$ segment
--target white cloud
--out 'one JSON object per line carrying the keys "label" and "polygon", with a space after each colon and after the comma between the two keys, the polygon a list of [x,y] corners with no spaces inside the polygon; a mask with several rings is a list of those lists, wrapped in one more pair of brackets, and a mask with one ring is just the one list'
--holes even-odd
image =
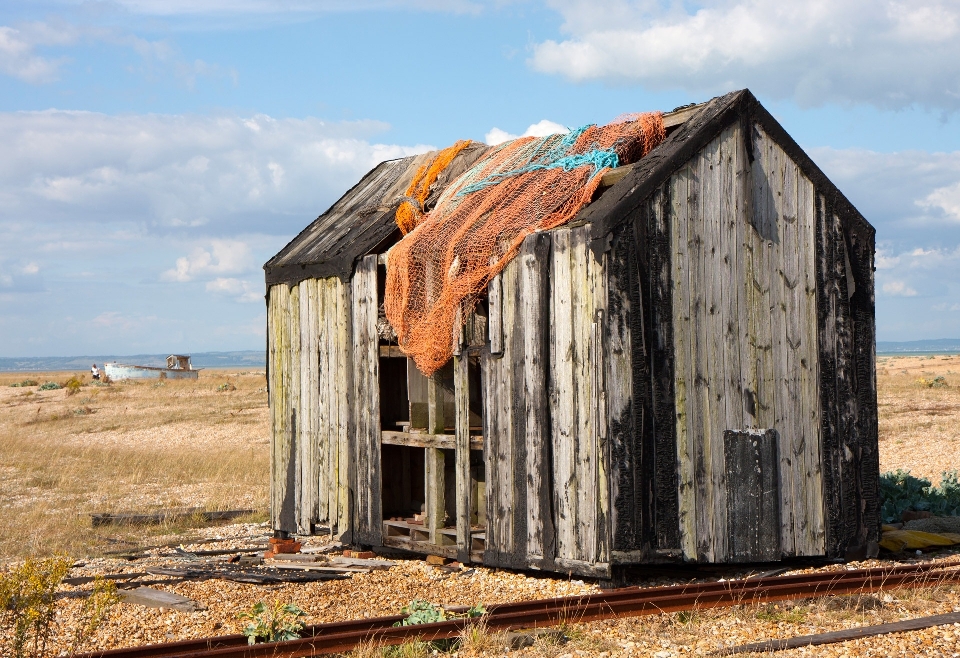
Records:
{"label": "white cloud", "polygon": [[153,81],[165,75],[171,75],[180,86],[192,90],[200,78],[216,79],[225,78],[237,85],[238,75],[236,70],[198,59],[186,60],[174,45],[164,40],[153,41],[113,28],[94,27],[70,24],[62,21],[25,23],[13,26],[0,26],[0,73],[12,76],[33,84],[51,83],[59,80],[62,67],[71,61],[69,57],[48,55],[44,50],[53,47],[65,48],[80,43],[102,43],[134,51],[140,58],[139,64],[126,64],[125,70],[137,73]]}
{"label": "white cloud", "polygon": [[952,185],[937,188],[922,200],[918,201],[918,205],[930,208],[938,208],[947,216],[956,221],[960,221],[960,180]]}
{"label": "white cloud", "polygon": [[960,193],[960,151],[934,153],[919,151],[883,153],[859,149],[814,148],[808,151],[811,156],[830,178],[866,217],[885,233],[880,239],[916,239],[918,227],[956,227],[960,218],[952,213],[959,210],[960,198],[954,195]]}
{"label": "white cloud", "polygon": [[246,273],[253,269],[255,264],[249,244],[238,240],[213,240],[210,245],[209,249],[198,247],[193,250],[190,255],[178,258],[174,268],[166,271],[161,275],[161,280],[170,281],[185,282],[214,275]]}
{"label": "white cloud", "polygon": [[227,295],[239,302],[247,303],[254,302],[262,302],[265,294],[264,285],[262,281],[257,282],[256,284],[249,281],[235,278],[223,278],[221,277],[207,283],[205,287],[206,291]]}
{"label": "white cloud", "polygon": [[145,318],[135,317],[116,311],[108,311],[99,314],[90,321],[93,326],[101,328],[106,328],[128,330],[138,329],[143,326],[144,322],[155,318]]}
{"label": "white cloud", "polygon": [[452,12],[475,12],[480,9],[481,3],[468,0],[267,0],[204,0],[204,2],[192,2],[188,0],[116,0],[117,4],[130,11],[143,14],[167,16],[178,15],[213,14],[301,14],[310,15],[331,12],[400,9],[429,10]]}
{"label": "white cloud", "polygon": [[895,280],[884,283],[882,287],[883,292],[891,296],[908,297],[912,297],[917,295],[916,291],[904,282]]}
{"label": "white cloud", "polygon": [[891,256],[886,250],[881,247],[878,247],[875,257],[875,265],[878,270],[891,269],[897,266],[900,262],[900,258],[896,256]]}
{"label": "white cloud", "polygon": [[78,36],[73,28],[62,26],[55,28],[43,23],[31,23],[18,27],[0,26],[0,72],[34,84],[52,82],[58,78],[60,67],[68,60],[64,57],[52,58],[42,56],[36,52],[39,46],[60,46],[72,44]]}
{"label": "white cloud", "polygon": [[[4,156],[0,161],[0,221],[35,222],[38,217],[66,228],[85,222],[122,224],[137,232],[163,232],[175,229],[201,228],[212,237],[256,231],[283,234],[297,231],[380,161],[430,150],[429,145],[407,146],[379,143],[368,139],[387,127],[375,121],[329,123],[316,119],[276,119],[263,115],[250,116],[132,115],[110,116],[93,112],[53,111],[0,113],[0,141],[4,146]],[[44,240],[52,242],[50,231],[43,233]]]}
{"label": "white cloud", "polygon": [[521,137],[529,137],[527,136],[541,137],[561,133],[569,132],[568,128],[560,124],[544,119],[531,125],[520,135],[512,134],[494,126],[485,136],[485,142],[489,145],[495,145]]}
{"label": "white cloud", "polygon": [[620,83],[639,83],[657,89],[685,89],[701,93],[717,93],[745,86],[775,98],[792,98],[805,107],[833,102],[866,103],[885,108],[900,108],[913,105],[951,110],[960,109],[960,4],[941,0],[850,0],[842,3],[829,0],[704,0],[691,6],[682,4],[611,0],[598,12],[596,3],[585,0],[553,0],[550,4],[563,15],[566,40],[547,40],[534,46],[530,64],[538,71],[562,75],[576,81],[597,79]]}

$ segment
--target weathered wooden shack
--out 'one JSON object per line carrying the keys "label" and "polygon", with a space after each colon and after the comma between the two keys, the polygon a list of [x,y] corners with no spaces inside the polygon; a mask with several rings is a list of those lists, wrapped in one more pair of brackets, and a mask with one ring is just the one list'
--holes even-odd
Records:
{"label": "weathered wooden shack", "polygon": [[[594,201],[566,226],[529,235],[517,257],[495,278],[458,337],[452,362],[428,379],[397,349],[382,311],[386,250],[400,238],[393,217],[405,187],[430,154],[381,163],[265,265],[268,309],[268,373],[272,430],[272,523],[278,533],[332,533],[352,543],[400,548],[499,566],[552,570],[607,577],[620,565],[667,561],[760,562],[795,556],[841,557],[874,551],[879,530],[874,300],[874,229],[747,90],[664,115],[668,138],[638,163],[608,171]],[[483,151],[473,147],[461,153],[436,183],[435,195]]]}

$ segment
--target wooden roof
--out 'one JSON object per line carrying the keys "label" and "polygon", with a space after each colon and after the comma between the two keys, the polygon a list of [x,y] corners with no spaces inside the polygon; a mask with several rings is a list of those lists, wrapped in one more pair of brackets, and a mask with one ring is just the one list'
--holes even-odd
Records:
{"label": "wooden roof", "polygon": [[[759,124],[767,135],[796,163],[802,172],[814,185],[818,193],[824,195],[846,226],[855,226],[872,234],[874,229],[853,205],[825,175],[776,120],[759,102],[748,89],[743,89],[715,98],[695,108],[696,112],[670,133],[660,145],[639,161],[622,169],[629,170],[623,174],[617,169],[617,182],[598,199],[583,209],[573,221],[577,223],[592,223],[592,232],[595,241],[605,243],[611,230],[633,217],[640,204],[733,122],[738,121],[745,127]],[[746,147],[749,159],[753,160],[753,140],[747,140]],[[743,130],[743,135],[750,135],[749,130]]]}
{"label": "wooden roof", "polygon": [[[607,172],[601,187],[610,187],[574,219],[574,223],[592,223],[592,233],[597,247],[603,249],[611,230],[630,219],[643,201],[735,120],[747,126],[757,123],[797,164],[805,176],[813,182],[818,192],[825,195],[846,226],[873,233],[874,229],[749,91],[745,89],[726,94],[699,105],[680,108],[664,116],[668,137],[639,162]],[[376,250],[385,241],[400,238],[395,222],[396,209],[418,168],[432,159],[436,151],[421,155],[383,162],[368,173],[351,189],[264,265],[267,285],[283,282],[295,283],[307,278],[350,277],[357,259]],[[435,199],[447,185],[481,157],[489,147],[478,143],[461,152],[441,174],[433,188],[431,199]],[[747,140],[747,149],[752,158],[752,140]]]}
{"label": "wooden roof", "polygon": [[[401,200],[419,167],[430,162],[437,153],[434,151],[415,156],[382,162],[369,172],[354,186],[264,265],[267,285],[283,282],[295,283],[307,278],[322,278],[338,276],[346,280],[350,277],[356,260],[369,253],[395,233],[399,234],[395,221],[395,214]],[[454,178],[464,171],[487,149],[486,145],[478,143],[461,152],[438,178],[434,192],[427,201],[428,208],[432,199]]]}

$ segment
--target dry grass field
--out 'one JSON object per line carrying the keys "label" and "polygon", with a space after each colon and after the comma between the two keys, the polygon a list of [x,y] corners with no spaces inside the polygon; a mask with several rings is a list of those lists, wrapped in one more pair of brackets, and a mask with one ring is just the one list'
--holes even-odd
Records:
{"label": "dry grass field", "polygon": [[66,389],[41,391],[36,387],[10,387],[25,380],[64,382],[76,373],[0,373],[0,557],[54,554],[88,555],[124,546],[123,541],[142,538],[145,533],[168,533],[182,528],[160,527],[134,530],[111,526],[91,528],[90,512],[141,511],[171,507],[202,507],[208,509],[256,509],[266,511],[268,491],[269,445],[265,374],[205,369],[196,381],[183,380],[124,382],[95,387],[86,373],[84,386],[71,396]]}
{"label": "dry grass field", "polygon": [[[269,489],[268,416],[264,374],[233,371],[202,371],[198,381],[120,383],[104,386],[85,385],[78,392],[9,386],[24,380],[65,382],[73,373],[0,373],[0,560],[64,552],[77,558],[159,541],[157,535],[194,536],[190,525],[131,528],[108,526],[92,528],[88,513],[193,506],[215,509],[251,507],[262,511],[248,521],[264,521]],[[164,587],[200,602],[201,612],[187,613],[126,605],[117,607],[89,645],[105,648],[239,631],[238,613],[264,597],[296,602],[308,612],[308,623],[394,613],[412,597],[457,606],[595,591],[595,583],[476,567],[453,577],[415,560],[400,560],[392,570],[358,574],[350,580],[265,587],[220,581],[187,582]],[[509,655],[537,658],[572,656],[655,656],[661,658],[711,654],[721,646],[773,637],[787,637],[960,610],[960,589],[947,585],[919,590],[892,590],[876,596],[840,597],[568,625],[564,644],[546,639]],[[942,471],[960,469],[960,357],[881,357],[878,364],[881,469],[904,468],[937,482]],[[953,625],[778,654],[785,656],[831,656],[876,655],[956,656],[960,650],[960,628]],[[172,549],[164,549],[132,566],[118,559],[89,559],[74,575],[132,569],[174,558]],[[480,634],[452,656],[503,655],[506,651],[494,637]],[[428,658],[433,652],[425,645],[404,652],[356,651],[352,658]],[[264,525],[238,525],[206,531],[241,537],[266,532]],[[57,604],[67,631],[75,621],[79,600],[65,598]],[[654,574],[643,585],[674,583]],[[878,566],[872,560],[855,566]]]}
{"label": "dry grass field", "polygon": [[[143,534],[177,532],[181,527],[127,529],[110,526],[91,528],[90,512],[135,511],[184,506],[218,509],[255,508],[265,513],[268,499],[269,442],[266,386],[264,373],[204,369],[197,381],[125,382],[95,387],[84,372],[85,385],[71,396],[66,389],[41,391],[36,387],[10,387],[24,380],[64,382],[74,373],[0,373],[0,557],[44,555],[60,552],[85,556],[125,546],[117,542],[150,539]],[[938,483],[941,471],[960,469],[960,356],[920,356],[878,358],[881,470],[903,468]]]}

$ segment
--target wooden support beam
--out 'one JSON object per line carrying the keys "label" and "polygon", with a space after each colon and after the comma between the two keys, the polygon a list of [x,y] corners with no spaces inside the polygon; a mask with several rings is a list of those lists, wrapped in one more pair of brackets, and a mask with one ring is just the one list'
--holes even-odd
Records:
{"label": "wooden support beam", "polygon": [[488,285],[488,331],[490,343],[490,354],[497,356],[502,355],[504,350],[503,339],[502,312],[502,277],[499,273],[491,279]]}
{"label": "wooden support beam", "polygon": [[379,348],[379,355],[383,358],[406,358],[406,354],[396,345],[381,345]]}
{"label": "wooden support beam", "polygon": [[462,563],[470,559],[470,526],[472,485],[471,481],[470,454],[471,445],[469,421],[469,358],[465,355],[454,357],[455,411],[455,426],[456,446],[455,450],[456,476],[457,543],[459,551],[459,558]]}
{"label": "wooden support beam", "polygon": [[[426,447],[425,451],[425,468],[426,528],[429,532],[430,543],[441,544],[440,530],[444,527],[446,513],[445,498],[445,457],[442,449]],[[432,434],[442,434],[445,426],[443,411],[443,392],[435,375],[428,379],[428,431]]]}
{"label": "wooden support beam", "polygon": [[[449,449],[456,449],[458,434],[432,434],[421,432],[381,431],[381,444],[426,448]],[[474,434],[470,439],[470,450],[484,450],[484,437]]]}

